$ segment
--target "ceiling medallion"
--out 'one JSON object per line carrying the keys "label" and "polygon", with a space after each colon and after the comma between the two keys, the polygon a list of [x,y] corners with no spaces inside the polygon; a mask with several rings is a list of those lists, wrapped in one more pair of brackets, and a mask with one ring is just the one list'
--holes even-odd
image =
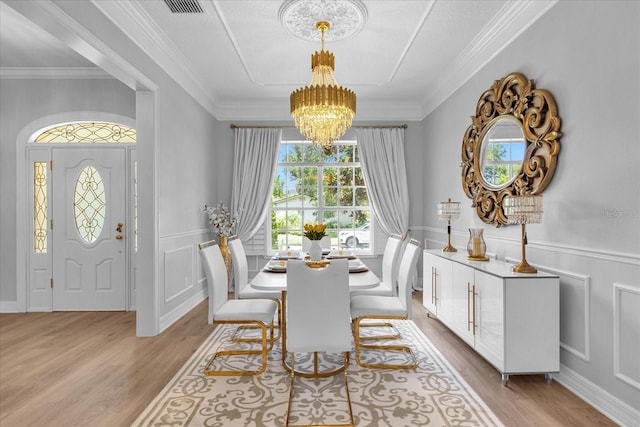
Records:
{"label": "ceiling medallion", "polygon": [[367,19],[367,11],[362,1],[358,0],[287,0],[281,6],[278,13],[280,22],[286,30],[294,36],[303,40],[315,42],[320,41],[321,36],[316,29],[316,23],[320,21],[328,21],[332,30],[325,35],[325,41],[338,41],[352,37],[361,31]]}

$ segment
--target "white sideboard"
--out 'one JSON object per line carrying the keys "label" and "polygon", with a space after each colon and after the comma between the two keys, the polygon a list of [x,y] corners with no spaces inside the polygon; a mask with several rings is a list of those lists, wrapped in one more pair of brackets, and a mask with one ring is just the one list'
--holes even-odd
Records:
{"label": "white sideboard", "polygon": [[465,253],[447,253],[437,250],[425,250],[423,254],[423,302],[428,314],[435,316],[481,355],[502,374],[502,384],[506,385],[510,375],[544,373],[549,384],[553,373],[559,372],[560,355],[559,330],[559,276],[542,272],[531,274],[513,273],[511,264],[494,260],[482,262],[468,260]]}

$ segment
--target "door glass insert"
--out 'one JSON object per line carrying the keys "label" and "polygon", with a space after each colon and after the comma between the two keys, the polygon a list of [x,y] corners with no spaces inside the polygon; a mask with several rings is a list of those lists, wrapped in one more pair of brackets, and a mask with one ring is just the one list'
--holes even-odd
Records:
{"label": "door glass insert", "polygon": [[106,122],[76,122],[54,127],[40,134],[35,140],[36,143],[136,143],[136,129],[118,124]]}
{"label": "door glass insert", "polygon": [[47,162],[34,162],[34,186],[33,190],[34,196],[34,222],[33,226],[34,234],[34,239],[33,243],[34,249],[34,253],[39,254],[47,253]]}
{"label": "door glass insert", "polygon": [[92,243],[97,240],[103,228],[106,209],[104,184],[101,176],[97,170],[91,166],[86,166],[80,173],[76,182],[74,196],[74,213],[76,228],[81,238],[88,244]]}

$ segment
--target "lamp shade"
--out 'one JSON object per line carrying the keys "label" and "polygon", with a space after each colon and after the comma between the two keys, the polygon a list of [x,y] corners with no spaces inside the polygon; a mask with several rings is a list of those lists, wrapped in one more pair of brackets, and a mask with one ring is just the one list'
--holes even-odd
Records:
{"label": "lamp shade", "polygon": [[523,224],[542,223],[543,203],[542,195],[515,195],[506,197],[503,202],[503,210],[509,223],[514,224]]}
{"label": "lamp shade", "polygon": [[441,202],[437,204],[437,210],[439,219],[444,220],[453,220],[458,218],[460,214],[460,202],[454,202],[450,199],[446,202]]}
{"label": "lamp shade", "polygon": [[542,222],[543,204],[541,195],[517,195],[506,197],[503,201],[503,210],[507,219],[508,223],[515,224],[521,224],[522,234],[522,242],[521,244],[522,258],[519,264],[513,267],[513,271],[519,273],[536,273],[537,269],[529,264],[526,259],[525,245],[527,244],[526,224],[537,223]]}

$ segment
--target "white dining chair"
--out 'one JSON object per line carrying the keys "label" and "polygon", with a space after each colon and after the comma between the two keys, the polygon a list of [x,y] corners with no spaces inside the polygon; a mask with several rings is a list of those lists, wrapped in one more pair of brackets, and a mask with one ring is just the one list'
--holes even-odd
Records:
{"label": "white dining chair", "polygon": [[[290,260],[287,264],[287,290],[283,292],[285,319],[283,334],[283,354],[290,353],[290,364],[283,359],[284,365],[291,373],[289,400],[287,410],[286,423],[288,426],[291,412],[291,404],[294,394],[294,383],[296,375],[304,377],[321,378],[343,373],[351,422],[345,425],[353,425],[353,416],[348,384],[348,369],[351,346],[351,323],[349,298],[348,259],[335,259],[324,268],[310,268],[303,260]],[[303,370],[296,368],[296,356],[302,353],[313,356],[313,366]],[[342,364],[336,367],[327,360],[328,354],[339,354],[342,353]],[[323,370],[319,368],[319,352],[323,352]]]}
{"label": "white dining chair", "polygon": [[[228,300],[227,270],[219,246],[213,241],[198,244],[202,264],[206,274],[209,293],[209,318],[212,324],[230,324],[249,325],[259,328],[261,332],[260,349],[241,349],[219,350],[214,353],[206,364],[203,373],[208,376],[253,375],[258,375],[265,371],[267,366],[267,354],[273,346],[273,320],[277,311],[277,305],[273,300],[265,299]],[[257,355],[261,354],[261,366],[257,369],[212,369],[216,357]],[[270,333],[267,338],[267,329]]]}
{"label": "white dining chair", "polygon": [[[231,252],[233,269],[233,275],[235,287],[234,295],[236,299],[271,299],[276,303],[278,308],[276,329],[276,334],[273,339],[277,341],[280,337],[281,333],[282,314],[281,297],[281,291],[275,291],[261,290],[253,287],[248,277],[248,266],[246,254],[241,240],[236,236],[231,236],[228,240],[228,246]],[[231,339],[238,342],[254,342],[255,338],[240,338],[238,334],[249,327],[243,326],[238,329]]]}
{"label": "white dining chair", "polygon": [[392,235],[388,237],[382,259],[382,278],[379,284],[375,287],[363,289],[357,291],[353,291],[351,295],[369,295],[392,296],[397,295],[397,286],[398,270],[402,253],[405,243],[401,236],[396,235]]}
{"label": "white dining chair", "polygon": [[[397,287],[398,271],[404,247],[406,246],[405,240],[400,236],[395,234],[388,237],[382,259],[382,280],[374,287],[357,290],[351,292],[351,296],[358,295],[396,296],[398,292]],[[379,322],[375,323],[367,322],[360,327],[372,327],[376,328],[385,327],[390,329],[389,333],[385,335],[377,335],[374,337],[364,337],[363,340],[368,340],[373,339],[377,340],[386,339],[396,339],[400,337],[399,331],[389,322]]]}
{"label": "white dining chair", "polygon": [[[402,320],[411,319],[411,297],[412,289],[411,284],[412,272],[416,265],[419,255],[420,243],[412,238],[405,247],[400,263],[398,275],[398,296],[358,295],[351,296],[351,314],[354,324],[355,355],[357,363],[363,367],[378,368],[412,369],[417,366],[417,360],[410,347],[403,345],[389,344],[385,345],[379,344],[364,344],[365,338],[360,335],[363,322],[371,319],[380,320]],[[399,351],[409,353],[412,359],[411,363],[404,364],[394,363],[373,363],[363,362],[361,356],[362,349],[371,349],[389,351]],[[366,339],[374,339],[377,337],[366,337]]]}

